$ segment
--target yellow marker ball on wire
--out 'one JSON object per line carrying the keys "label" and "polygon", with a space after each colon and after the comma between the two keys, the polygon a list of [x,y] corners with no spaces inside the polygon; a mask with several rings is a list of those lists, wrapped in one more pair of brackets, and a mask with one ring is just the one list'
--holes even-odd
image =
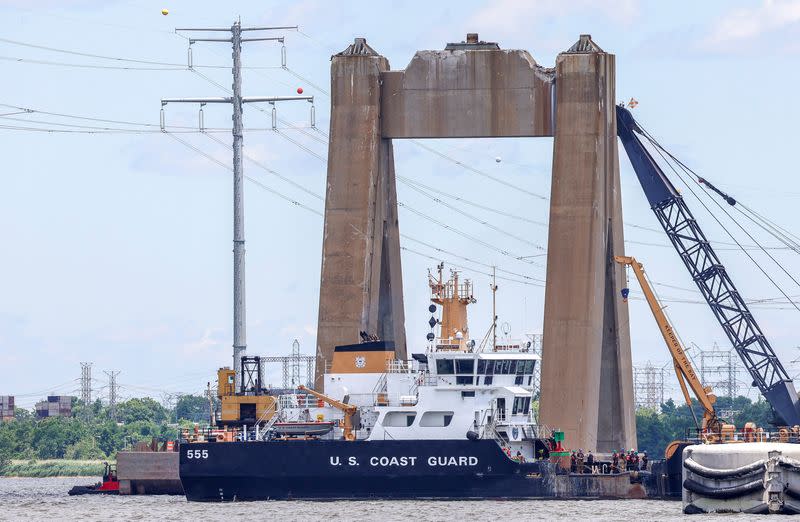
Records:
{"label": "yellow marker ball on wire", "polygon": [[165,8],[166,9],[162,9],[161,12],[162,15],[167,16],[169,14],[169,10]]}

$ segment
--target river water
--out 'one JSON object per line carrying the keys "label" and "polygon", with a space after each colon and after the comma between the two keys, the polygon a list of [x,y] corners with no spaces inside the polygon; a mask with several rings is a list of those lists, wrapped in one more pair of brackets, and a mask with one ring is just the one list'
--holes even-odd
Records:
{"label": "river water", "polygon": [[[85,478],[0,478],[0,520],[36,521],[40,520],[123,521],[145,522],[153,520],[186,521],[249,521],[276,520],[280,521],[363,520],[384,522],[405,520],[466,522],[476,520],[483,522],[549,520],[559,519],[646,522],[683,519],[680,502],[628,500],[624,501],[409,501],[276,501],[225,503],[190,503],[180,496],[118,496],[90,495],[69,497],[66,492],[74,485],[91,484],[98,479]],[[743,515],[693,515],[689,520],[745,520],[750,517]]]}

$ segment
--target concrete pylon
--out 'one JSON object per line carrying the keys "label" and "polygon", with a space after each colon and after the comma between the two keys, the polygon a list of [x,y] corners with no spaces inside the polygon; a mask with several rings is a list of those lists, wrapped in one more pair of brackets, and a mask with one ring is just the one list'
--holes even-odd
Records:
{"label": "concrete pylon", "polygon": [[333,56],[331,70],[331,115],[317,343],[317,354],[315,387],[321,391],[326,362],[331,362],[334,346],[359,342],[359,332],[364,331],[395,343],[397,357],[404,360],[406,355],[399,235],[392,140],[382,138],[380,118],[381,88],[381,73],[389,69],[389,63],[359,38],[343,52]]}
{"label": "concrete pylon", "polygon": [[576,44],[556,59],[556,113],[543,340],[540,417],[542,423],[565,432],[566,447],[598,451],[635,447],[636,441],[628,312],[619,295],[625,281],[625,269],[614,262],[612,256],[624,254],[622,212],[617,147],[615,109],[615,57],[599,48],[588,35],[583,35]]}

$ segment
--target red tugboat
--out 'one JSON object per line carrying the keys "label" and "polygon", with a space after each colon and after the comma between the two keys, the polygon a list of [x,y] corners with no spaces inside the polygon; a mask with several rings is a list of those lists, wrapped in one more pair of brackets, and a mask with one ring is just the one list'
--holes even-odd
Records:
{"label": "red tugboat", "polygon": [[106,462],[102,481],[90,486],[75,486],[67,493],[70,495],[97,494],[119,494],[119,488],[120,484],[117,476],[116,465],[112,465]]}

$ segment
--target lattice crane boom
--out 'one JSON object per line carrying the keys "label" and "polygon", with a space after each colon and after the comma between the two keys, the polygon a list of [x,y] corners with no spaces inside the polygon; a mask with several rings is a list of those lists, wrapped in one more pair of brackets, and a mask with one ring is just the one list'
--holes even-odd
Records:
{"label": "lattice crane boom", "polygon": [[714,250],[683,199],[645,147],[637,134],[643,134],[628,109],[616,106],[617,131],[636,174],[653,211],[707,303],[760,391],[784,424],[789,425],[800,425],[800,412],[797,393],[791,380]]}

